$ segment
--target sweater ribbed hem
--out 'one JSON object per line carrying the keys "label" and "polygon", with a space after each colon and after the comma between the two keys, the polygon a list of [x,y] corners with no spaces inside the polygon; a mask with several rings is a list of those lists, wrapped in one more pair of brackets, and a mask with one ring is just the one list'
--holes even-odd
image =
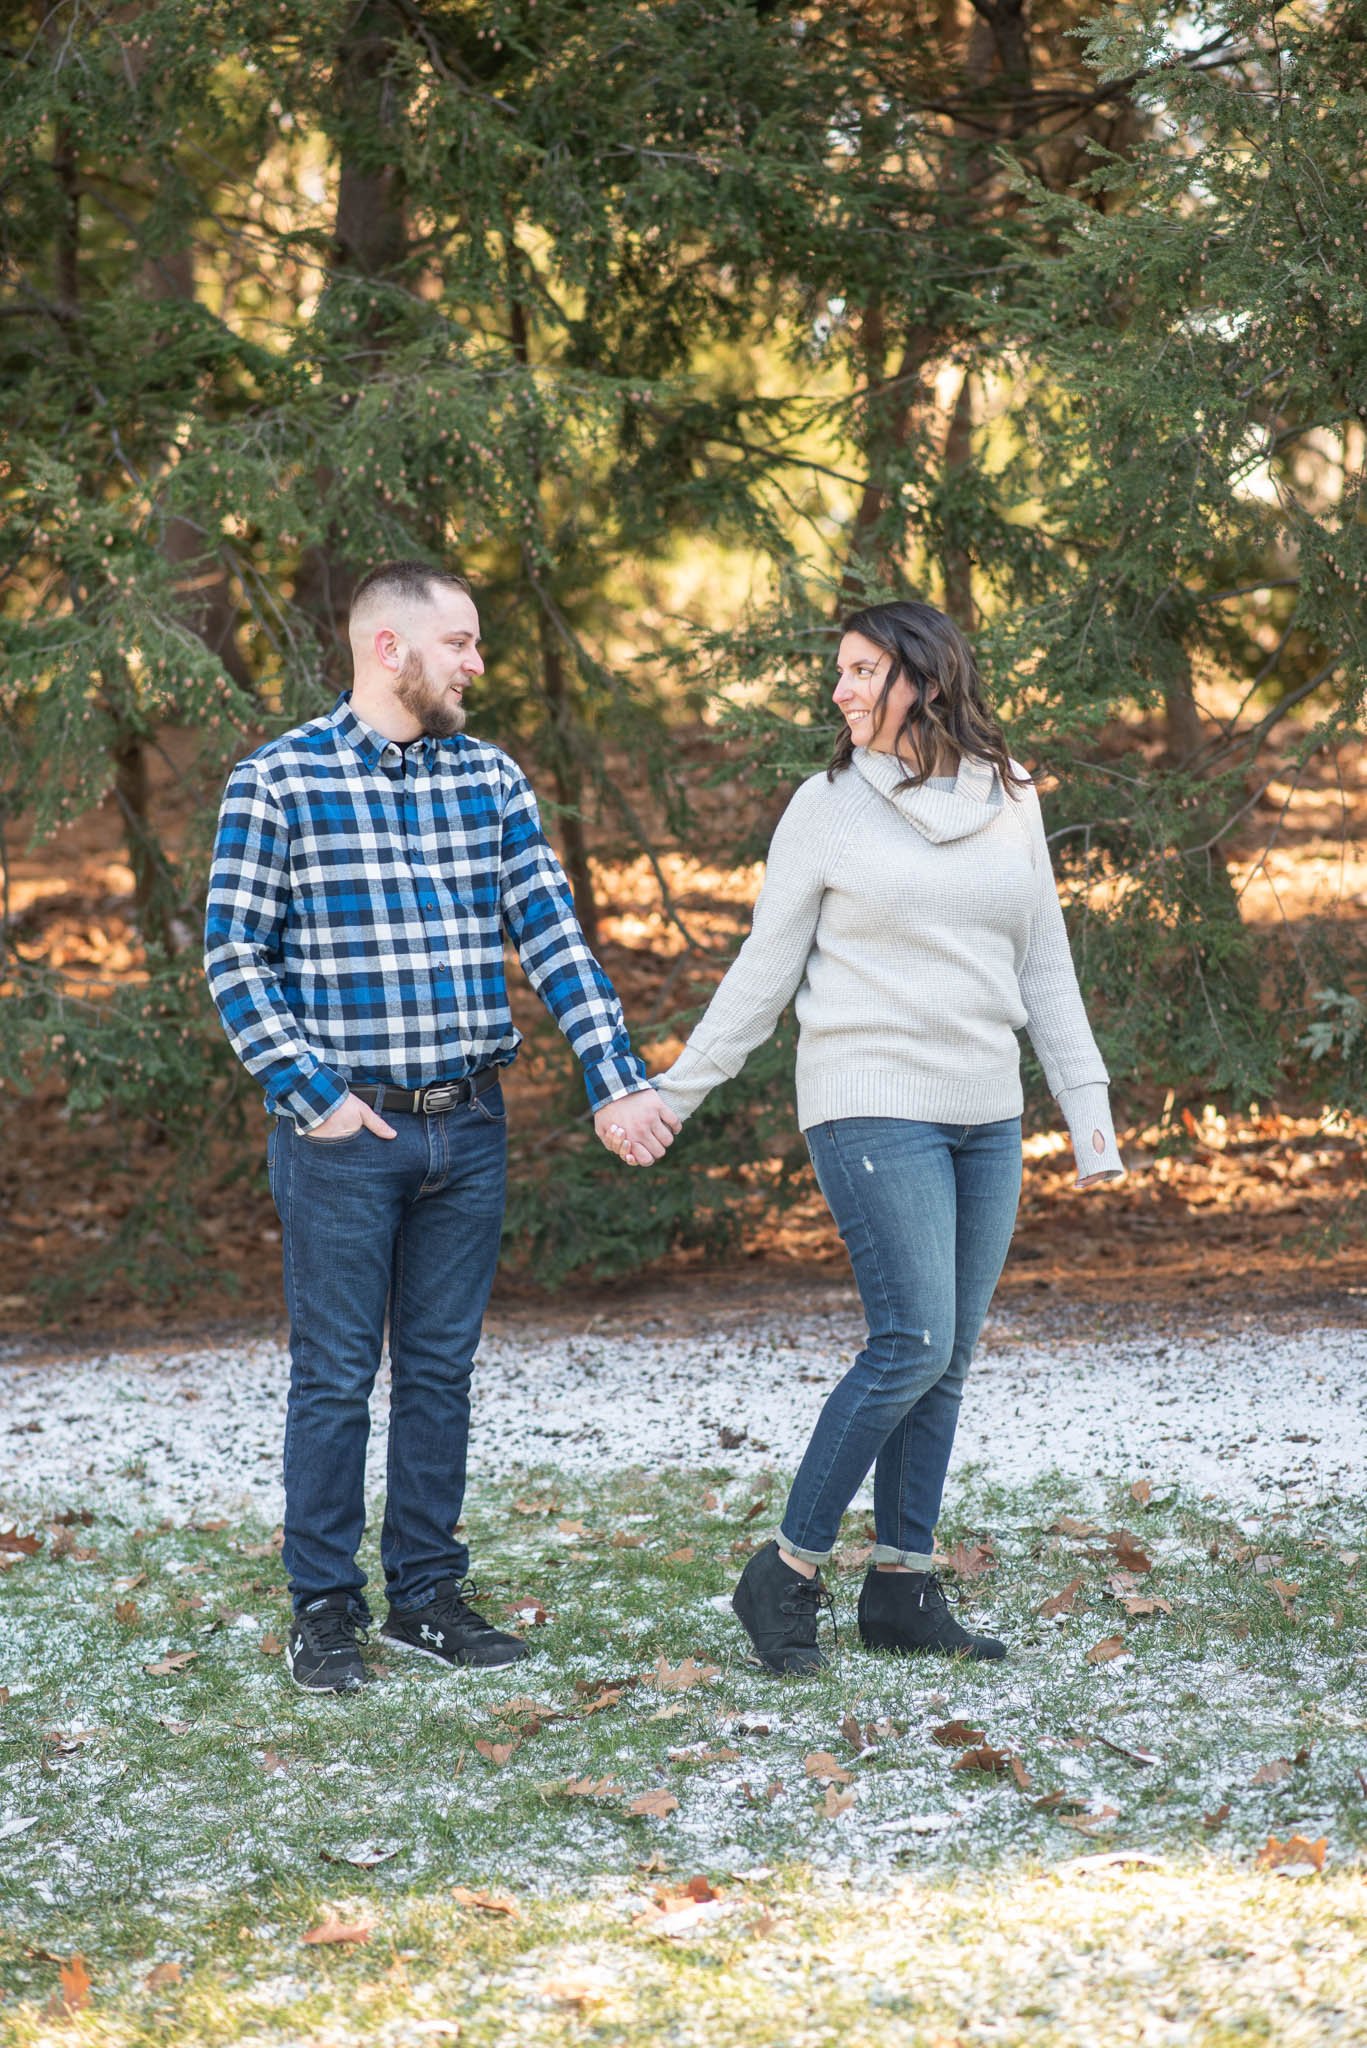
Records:
{"label": "sweater ribbed hem", "polygon": [[825,1122],[858,1117],[881,1117],[940,1123],[986,1124],[1021,1115],[1023,1095],[1018,1071],[986,1078],[931,1076],[905,1071],[880,1071],[852,1068],[846,1072],[822,1070],[811,1076],[803,1074],[799,1057],[797,1100],[799,1127],[804,1131]]}

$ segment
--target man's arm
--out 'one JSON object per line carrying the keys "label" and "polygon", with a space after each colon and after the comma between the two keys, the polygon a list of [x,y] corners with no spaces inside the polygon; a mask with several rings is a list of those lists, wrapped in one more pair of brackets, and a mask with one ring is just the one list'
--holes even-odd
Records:
{"label": "man's arm", "polygon": [[262,1082],[273,1104],[307,1130],[323,1124],[348,1098],[347,1083],[312,1051],[282,992],[277,965],[289,897],[288,832],[275,800],[250,761],[238,764],[229,778],[219,816],[206,909],[205,971],[214,1003],[233,1049],[248,1071]]}
{"label": "man's arm", "polygon": [[566,1038],[582,1067],[590,1103],[595,1111],[649,1089],[644,1066],[631,1047],[620,1003],[606,975],[590,950],[577,921],[568,882],[544,834],[532,789],[518,769],[510,768],[511,786],[503,815],[500,902],[503,922],[529,981]]}

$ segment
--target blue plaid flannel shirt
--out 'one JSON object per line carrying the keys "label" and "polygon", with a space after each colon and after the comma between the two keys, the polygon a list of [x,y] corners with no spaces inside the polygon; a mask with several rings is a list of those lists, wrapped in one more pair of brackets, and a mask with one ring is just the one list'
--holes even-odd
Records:
{"label": "blue plaid flannel shirt", "polygon": [[416,1088],[512,1062],[521,1038],[512,1023],[504,969],[505,932],[530,981],[581,1061],[592,1107],[647,1086],[644,1066],[631,1050],[620,1003],[582,936],[565,876],[544,835],[532,790],[516,765],[496,747],[462,735],[399,747],[364,724],[344,695],[331,712],[268,743],[233,768],[221,806],[207,901],[205,969],[218,1013],[239,1060],[264,1085],[267,1107],[311,1129],[338,1107],[353,1081]]}

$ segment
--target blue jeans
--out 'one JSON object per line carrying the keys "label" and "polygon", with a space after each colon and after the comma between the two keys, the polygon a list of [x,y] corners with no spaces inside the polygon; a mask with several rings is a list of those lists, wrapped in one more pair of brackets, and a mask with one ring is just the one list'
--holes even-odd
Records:
{"label": "blue jeans", "polygon": [[1009,1248],[1022,1180],[1020,1119],[971,1126],[882,1118],[829,1121],[806,1132],[816,1177],[849,1253],[868,1324],[867,1343],[823,1407],[786,1504],[779,1540],[793,1555],[821,1564],[834,1548],[842,1515],[875,1462],[875,1561],[931,1570],[933,1542],[968,1364]]}
{"label": "blue jeans", "polygon": [[284,1561],[296,1610],[323,1591],[351,1590],[358,1615],[368,1620],[356,1555],[365,1527],[364,1483],[370,1395],[379,1366],[388,1311],[392,1381],[386,1504],[380,1548],[389,1600],[398,1609],[426,1605],[439,1581],[468,1572],[468,1548],[454,1534],[464,1498],[472,1363],[497,1263],[506,1187],[506,1122],[498,1087],[439,1116],[393,1114],[394,1140],[363,1130],[339,1140],[310,1139],[288,1119],[277,1119],[267,1148],[271,1189],[282,1228],[291,1364],[284,1449]]}

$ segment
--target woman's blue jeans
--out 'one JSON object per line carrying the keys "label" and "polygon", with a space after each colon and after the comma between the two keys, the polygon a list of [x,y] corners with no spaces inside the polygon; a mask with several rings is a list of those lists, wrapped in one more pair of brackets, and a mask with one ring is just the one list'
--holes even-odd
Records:
{"label": "woman's blue jeans", "polygon": [[825,1561],[835,1544],[842,1517],[871,1466],[875,1466],[875,1561],[931,1570],[934,1535],[969,1361],[1010,1245],[1022,1180],[1020,1118],[978,1126],[882,1118],[852,1118],[816,1125],[805,1134],[817,1179],[848,1250],[868,1323],[867,1343],[825,1403],[788,1498],[778,1539],[791,1554],[816,1564]]}
{"label": "woman's blue jeans", "polygon": [[271,1189],[282,1227],[291,1365],[284,1445],[284,1563],[296,1609],[323,1592],[348,1590],[358,1615],[368,1617],[356,1555],[364,1530],[369,1401],[388,1328],[392,1380],[385,1510],[380,1549],[390,1605],[404,1610],[426,1605],[439,1582],[468,1572],[468,1549],[457,1533],[465,1489],[472,1364],[497,1261],[505,1199],[506,1123],[501,1089],[495,1087],[466,1104],[434,1116],[392,1113],[393,1140],[362,1130],[340,1140],[310,1139],[286,1119],[277,1119],[268,1146]]}

